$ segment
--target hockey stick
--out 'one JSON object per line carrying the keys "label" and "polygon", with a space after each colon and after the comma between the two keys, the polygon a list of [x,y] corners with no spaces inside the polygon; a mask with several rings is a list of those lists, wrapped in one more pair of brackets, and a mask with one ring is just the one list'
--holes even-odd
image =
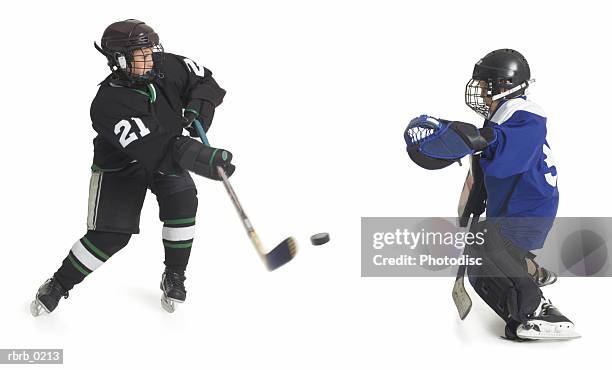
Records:
{"label": "hockey stick", "polygon": [[[260,240],[242,207],[233,189],[225,172],[221,167],[217,167],[218,173],[221,178],[226,189],[240,217],[244,227],[249,237],[255,248],[267,267],[270,271],[274,270],[292,260],[297,252],[297,244],[293,237],[288,237],[268,253],[266,253]],[[195,119],[193,123],[199,135],[201,140],[205,145],[210,146],[209,142],[200,122]]]}
{"label": "hockey stick", "polygon": [[[470,156],[470,168],[464,184],[460,198],[458,209],[458,227],[465,227],[469,225],[470,231],[474,233],[480,216],[484,212],[485,208],[486,191],[484,187],[483,180],[482,170],[478,164],[479,155]],[[465,288],[464,279],[466,271],[466,265],[462,264],[458,268],[456,277],[452,292],[452,297],[461,320],[464,320],[470,312],[472,305],[472,301]],[[467,256],[468,250],[468,245],[463,249],[463,255]]]}
{"label": "hockey stick", "polygon": [[[466,270],[466,264],[461,264],[458,269],[456,279],[453,288],[452,293],[452,297],[458,312],[461,320],[465,319],[471,310],[472,306],[472,301],[470,297],[465,288],[464,282],[464,278]],[[477,216],[472,219],[470,227],[471,230],[473,225],[475,225],[478,220]],[[463,253],[466,256],[467,247],[465,247]]]}

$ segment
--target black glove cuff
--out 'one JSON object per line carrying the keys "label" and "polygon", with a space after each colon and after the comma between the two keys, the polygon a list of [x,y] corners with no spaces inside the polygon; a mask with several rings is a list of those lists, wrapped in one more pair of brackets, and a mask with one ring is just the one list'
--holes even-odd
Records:
{"label": "black glove cuff", "polygon": [[465,142],[470,148],[476,152],[478,152],[485,149],[494,138],[494,134],[491,128],[486,129],[486,133],[490,136],[491,140],[489,140],[481,134],[481,130],[475,126],[471,124],[458,121],[452,122],[450,127],[460,135]]}

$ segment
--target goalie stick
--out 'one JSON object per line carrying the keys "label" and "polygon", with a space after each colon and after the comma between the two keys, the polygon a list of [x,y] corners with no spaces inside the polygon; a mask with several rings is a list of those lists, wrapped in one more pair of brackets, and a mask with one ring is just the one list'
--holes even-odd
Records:
{"label": "goalie stick", "polygon": [[[230,197],[240,217],[244,227],[248,235],[256,250],[266,266],[270,271],[274,270],[292,260],[297,252],[297,244],[293,237],[289,237],[284,240],[277,246],[269,252],[266,252],[260,240],[239,201],[233,189],[225,172],[220,166],[216,168]],[[197,119],[193,123],[203,143],[208,146],[210,145],[201,124]]]}
{"label": "goalie stick", "polygon": [[[452,293],[452,297],[459,314],[461,320],[464,320],[470,312],[472,305],[472,301],[470,297],[465,288],[464,282],[464,278],[466,270],[466,264],[461,264],[458,268],[457,274],[453,288]],[[471,226],[475,224],[478,220],[478,217],[474,217],[472,220]],[[466,253],[467,247],[465,247],[463,252],[464,256]]]}
{"label": "goalie stick", "polygon": [[[471,232],[476,232],[476,226],[480,216],[484,211],[486,207],[486,190],[484,186],[484,182],[482,170],[479,164],[480,155],[472,155],[470,158],[470,168],[463,187],[458,206],[458,227],[465,227],[469,224]],[[466,269],[466,264],[461,264],[458,268],[456,277],[452,292],[452,297],[461,319],[464,320],[470,312],[472,305],[472,301],[465,288],[464,280]],[[466,245],[462,254],[466,255],[468,248]]]}

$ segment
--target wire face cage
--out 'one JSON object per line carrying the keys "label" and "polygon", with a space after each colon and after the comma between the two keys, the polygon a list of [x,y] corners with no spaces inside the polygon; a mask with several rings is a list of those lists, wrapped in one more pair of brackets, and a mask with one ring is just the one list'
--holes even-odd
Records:
{"label": "wire face cage", "polygon": [[489,118],[491,99],[492,99],[493,91],[492,83],[482,80],[470,79],[466,85],[465,94],[465,103],[474,111],[486,119]]}
{"label": "wire face cage", "polygon": [[147,83],[151,82],[157,78],[163,78],[163,65],[165,60],[165,56],[163,47],[160,43],[149,47],[134,47],[129,49],[127,57],[128,57],[124,70],[127,75],[135,81]]}

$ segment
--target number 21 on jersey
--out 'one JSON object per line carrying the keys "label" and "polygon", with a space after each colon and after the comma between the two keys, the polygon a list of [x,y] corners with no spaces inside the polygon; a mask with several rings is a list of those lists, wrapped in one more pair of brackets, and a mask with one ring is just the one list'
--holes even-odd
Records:
{"label": "number 21 on jersey", "polygon": [[184,58],[184,61],[190,71],[194,74],[201,77],[204,77],[205,73],[205,69],[190,59],[188,58]]}
{"label": "number 21 on jersey", "polygon": [[114,130],[114,134],[119,135],[119,142],[124,148],[131,143],[139,138],[133,130],[132,132],[132,124],[129,122],[132,121],[136,124],[139,134],[141,138],[149,134],[150,130],[145,126],[141,119],[137,117],[134,117],[129,120],[122,120],[115,125]]}

